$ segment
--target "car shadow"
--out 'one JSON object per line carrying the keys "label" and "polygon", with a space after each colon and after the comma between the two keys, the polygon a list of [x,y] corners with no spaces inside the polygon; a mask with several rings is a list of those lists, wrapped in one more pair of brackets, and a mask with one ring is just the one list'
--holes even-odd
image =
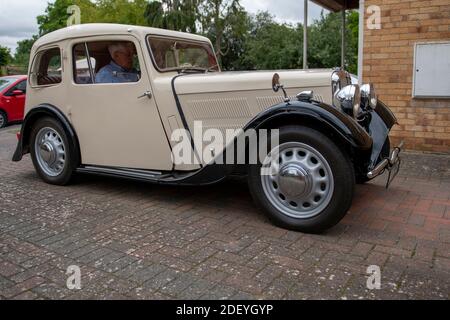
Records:
{"label": "car shadow", "polygon": [[[249,191],[246,178],[242,177],[227,178],[223,182],[206,186],[180,186],[162,185],[121,178],[86,174],[76,174],[68,188],[75,193],[80,193],[81,198],[88,193],[94,201],[108,201],[113,197],[124,201],[124,210],[129,205],[133,205],[133,201],[144,203],[148,202],[158,209],[173,211],[186,207],[199,213],[203,216],[218,221],[225,217],[224,224],[234,220],[242,221],[244,228],[250,226],[260,226],[270,229],[275,228],[254,202]],[[401,188],[394,185],[387,191],[382,179],[375,180],[362,185],[356,185],[353,204],[343,221],[336,226],[321,234],[326,237],[335,237],[343,233],[357,221],[361,220],[363,216],[371,215],[367,208],[386,203],[386,199],[393,199],[406,192]],[[23,180],[30,180],[32,184],[36,183],[44,185],[34,171],[29,171],[20,175]],[[60,188],[55,185],[48,188]]]}
{"label": "car shadow", "polygon": [[76,174],[71,184],[72,188],[88,188],[92,193],[106,194],[110,192],[124,193],[131,198],[144,197],[148,199],[156,199],[162,206],[166,205],[175,207],[178,204],[190,203],[200,210],[204,209],[209,210],[213,209],[228,210],[235,212],[239,211],[245,214],[260,215],[259,211],[254,203],[249,191],[246,178],[242,177],[230,177],[219,183],[211,185],[189,186],[164,185],[121,178],[86,174]]}

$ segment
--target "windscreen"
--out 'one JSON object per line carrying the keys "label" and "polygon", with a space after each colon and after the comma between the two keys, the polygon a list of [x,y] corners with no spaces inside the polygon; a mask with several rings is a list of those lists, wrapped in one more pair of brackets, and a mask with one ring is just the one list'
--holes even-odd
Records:
{"label": "windscreen", "polygon": [[219,71],[219,68],[216,57],[209,43],[197,42],[185,40],[171,39],[149,36],[148,39],[154,61],[159,71],[170,71],[184,69],[195,68],[204,69],[210,71]]}

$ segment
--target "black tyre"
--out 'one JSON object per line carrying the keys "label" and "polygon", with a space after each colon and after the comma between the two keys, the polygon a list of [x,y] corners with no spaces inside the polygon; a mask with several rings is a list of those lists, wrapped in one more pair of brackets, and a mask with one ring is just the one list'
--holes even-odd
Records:
{"label": "black tyre", "polygon": [[3,111],[0,110],[0,128],[2,128],[6,127],[8,123],[7,114]]}
{"label": "black tyre", "polygon": [[57,185],[65,185],[69,183],[75,169],[76,169],[75,156],[71,141],[70,142],[60,122],[53,118],[42,118],[36,122],[31,132],[30,141],[30,145],[31,157],[35,168],[39,176],[47,183]]}
{"label": "black tyre", "polygon": [[267,214],[270,219],[278,226],[307,233],[320,233],[337,224],[345,215],[352,204],[355,182],[353,167],[347,156],[325,135],[315,130],[300,126],[288,126],[280,128],[280,145],[278,153],[273,150],[268,155],[263,163],[250,166],[248,179],[250,191],[255,201]]}

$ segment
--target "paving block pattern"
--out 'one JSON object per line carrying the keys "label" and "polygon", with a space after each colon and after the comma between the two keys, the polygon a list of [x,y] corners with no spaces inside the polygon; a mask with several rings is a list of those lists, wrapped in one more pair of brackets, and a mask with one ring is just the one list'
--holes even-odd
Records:
{"label": "paving block pattern", "polygon": [[[78,176],[72,185],[65,187],[50,186],[42,182],[35,173],[29,155],[20,163],[10,162],[16,143],[17,126],[0,130],[0,299],[449,299],[450,288],[450,156],[405,154],[402,171],[389,190],[385,190],[383,177],[365,185],[357,186],[353,205],[342,222],[322,235],[309,235],[277,228],[271,224],[252,202],[244,180],[231,180],[217,186],[201,187],[167,187],[93,176]],[[368,269],[372,264],[381,268],[381,289],[367,289]],[[74,265],[81,270],[81,290],[69,290],[67,268]]]}

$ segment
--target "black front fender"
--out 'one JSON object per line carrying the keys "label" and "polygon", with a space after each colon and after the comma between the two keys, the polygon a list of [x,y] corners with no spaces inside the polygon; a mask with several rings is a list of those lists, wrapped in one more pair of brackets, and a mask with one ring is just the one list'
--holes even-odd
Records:
{"label": "black front fender", "polygon": [[[17,162],[21,160],[24,154],[30,153],[30,134],[33,126],[36,121],[41,118],[46,116],[55,118],[60,121],[65,130],[65,132],[69,138],[72,144],[75,151],[75,154],[80,155],[79,143],[78,138],[74,129],[69,121],[65,115],[56,107],[52,105],[48,104],[41,104],[28,112],[22,124],[20,136],[16,150],[13,156],[12,161]],[[81,159],[79,158],[77,163],[81,163]]]}
{"label": "black front fender", "polygon": [[274,123],[280,124],[297,122],[297,119],[305,121],[313,126],[316,123],[320,123],[322,127],[339,136],[353,147],[362,150],[369,150],[372,146],[373,141],[369,134],[355,121],[347,115],[332,107],[324,103],[312,101],[312,102],[293,101],[276,105],[261,113],[253,119],[245,126],[244,130],[253,129],[268,128]]}
{"label": "black front fender", "polygon": [[376,108],[375,111],[381,119],[382,119],[386,126],[389,130],[396,124],[398,124],[397,118],[395,116],[388,106],[380,100],[378,100],[378,103]]}

